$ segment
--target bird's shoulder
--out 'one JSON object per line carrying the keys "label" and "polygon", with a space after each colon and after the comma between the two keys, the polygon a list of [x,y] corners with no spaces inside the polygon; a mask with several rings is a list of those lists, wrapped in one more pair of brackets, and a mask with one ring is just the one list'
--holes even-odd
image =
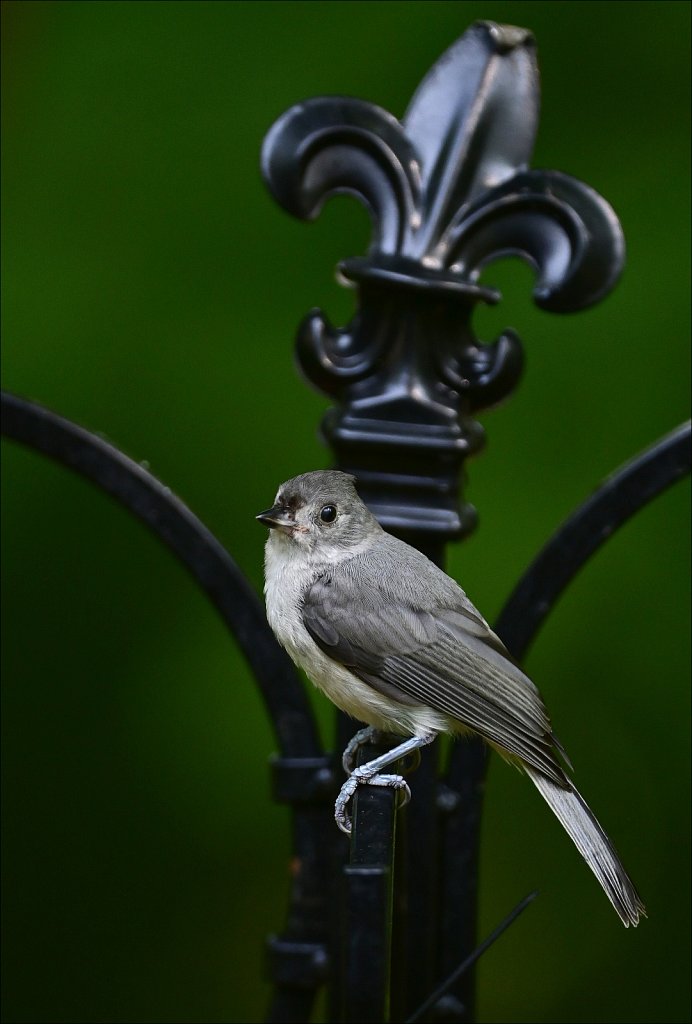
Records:
{"label": "bird's shoulder", "polygon": [[334,642],[338,636],[357,640],[360,645],[376,639],[379,652],[410,650],[416,646],[434,643],[442,633],[454,632],[473,636],[511,661],[508,652],[458,584],[421,552],[389,534],[383,534],[368,550],[336,564],[325,566],[307,589],[303,603],[306,624]]}
{"label": "bird's shoulder", "polygon": [[414,607],[431,610],[438,607],[470,604],[464,592],[456,582],[421,552],[390,534],[384,533],[367,550],[334,566],[332,578],[336,586],[347,583],[361,595],[368,591],[399,604],[407,603]]}

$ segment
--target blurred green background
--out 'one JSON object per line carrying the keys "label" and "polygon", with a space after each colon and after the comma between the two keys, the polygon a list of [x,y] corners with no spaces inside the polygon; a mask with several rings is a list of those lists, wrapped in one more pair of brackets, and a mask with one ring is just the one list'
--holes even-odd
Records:
{"label": "blurred green background", "polygon": [[[534,165],[566,170],[598,189],[614,205],[626,232],[629,264],[615,293],[592,311],[560,319],[532,307],[529,268],[508,262],[487,269],[484,280],[503,288],[504,303],[477,316],[478,331],[488,340],[509,325],[525,339],[528,369],[515,397],[483,418],[489,446],[469,467],[468,495],[480,511],[480,529],[449,554],[449,568],[489,619],[497,614],[513,583],[551,532],[609,471],[689,416],[689,5],[684,3],[437,3],[11,2],[4,4],[3,387],[38,400],[114,441],[173,488],[223,541],[259,591],[264,533],[252,520],[288,475],[330,464],[315,429],[328,402],[303,384],[293,368],[292,341],[297,322],[315,304],[343,323],[353,310],[353,296],[333,281],[336,261],[366,251],[368,217],[351,199],[334,200],[312,226],[290,219],[271,201],[257,173],[262,136],[285,107],[312,94],[343,93],[364,97],[401,116],[420,77],[469,24],[479,17],[529,26],[538,38],[544,102]],[[172,557],[130,516],[85,482],[30,452],[3,441],[4,1021],[260,1021],[268,989],[261,970],[263,937],[282,927],[287,886],[288,812],[270,802],[267,760],[275,745],[256,687],[212,608]],[[571,845],[527,781],[493,758],[483,828],[481,912],[483,934],[527,891],[538,886],[541,897],[481,963],[478,1018],[484,1022],[669,1022],[689,1020],[689,628],[688,482],[665,494],[617,535],[578,578],[551,617],[527,660],[576,768],[577,781],[617,844],[648,905],[649,921],[627,934]],[[314,702],[329,743],[333,714],[320,697]]]}

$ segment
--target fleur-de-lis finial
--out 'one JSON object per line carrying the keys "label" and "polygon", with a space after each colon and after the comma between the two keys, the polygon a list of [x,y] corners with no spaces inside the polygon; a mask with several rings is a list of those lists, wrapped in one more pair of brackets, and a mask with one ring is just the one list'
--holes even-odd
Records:
{"label": "fleur-de-lis finial", "polygon": [[551,312],[572,312],[598,301],[615,284],[623,263],[624,245],[618,220],[609,205],[591,188],[563,173],[528,169],[538,120],[538,75],[533,37],[524,29],[479,21],[443,55],[418,88],[402,122],[375,105],[349,98],[319,97],[294,106],[278,119],[264,140],[262,170],[273,195],[288,212],[303,219],[315,219],[327,197],[339,193],[352,193],[366,205],[373,222],[372,242],[367,257],[343,260],[339,274],[359,288],[358,312],[344,329],[333,328],[319,310],[309,314],[298,331],[298,358],[308,380],[340,403],[326,415],[323,428],[340,467],[358,476],[362,494],[383,525],[398,532],[436,534],[441,541],[468,533],[475,523],[475,511],[458,497],[463,460],[482,446],[483,430],[470,415],[501,400],[515,387],[522,369],[522,349],[517,335],[508,329],[492,345],[477,342],[470,323],[476,302],[496,303],[500,293],[478,284],[479,272],[493,259],[511,254],[528,261],[535,270],[534,301]]}

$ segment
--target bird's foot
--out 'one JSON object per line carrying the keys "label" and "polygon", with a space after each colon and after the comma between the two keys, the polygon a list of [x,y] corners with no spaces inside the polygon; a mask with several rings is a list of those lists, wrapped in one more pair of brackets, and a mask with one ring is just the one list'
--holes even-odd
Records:
{"label": "bird's foot", "polygon": [[367,764],[354,770],[342,787],[335,804],[335,820],[340,830],[349,835],[352,830],[352,823],[347,811],[348,803],[355,793],[359,785],[364,784],[398,789],[403,798],[399,806],[405,806],[411,798],[411,790],[402,775],[390,774],[374,774],[370,771],[371,765]]}

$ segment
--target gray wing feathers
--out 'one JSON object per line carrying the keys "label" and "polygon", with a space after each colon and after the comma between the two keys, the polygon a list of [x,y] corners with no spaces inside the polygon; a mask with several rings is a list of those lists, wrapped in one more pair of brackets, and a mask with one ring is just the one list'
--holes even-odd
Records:
{"label": "gray wing feathers", "polygon": [[452,716],[500,747],[548,774],[556,783],[565,785],[565,777],[556,760],[550,736],[550,726],[540,701],[523,704],[515,701],[516,681],[495,671],[493,682],[489,682],[489,670],[483,661],[468,652],[460,643],[446,638],[411,657],[394,656],[385,660],[381,669],[382,679],[391,684],[395,682],[408,694],[431,706]]}
{"label": "gray wing feathers", "polygon": [[500,641],[454,582],[416,552],[388,536],[383,551],[365,559],[357,557],[325,572],[306,594],[303,610],[305,627],[323,651],[378,691],[403,703],[427,705],[468,726],[493,744],[517,758],[590,867],[625,926],[636,925],[645,912],[644,905],[601,826],[561,768],[555,753],[563,750],[555,737],[537,688],[511,658]]}
{"label": "gray wing feathers", "polygon": [[440,594],[420,584],[424,573],[438,570],[428,562],[412,573],[409,558],[390,585],[391,570],[357,557],[328,570],[309,590],[303,603],[303,621],[312,638],[326,654],[347,667],[375,689],[406,704],[419,703],[435,708],[481,734],[485,738],[548,775],[557,785],[569,785],[558,762],[552,740],[551,726],[537,689],[512,660],[501,643],[454,582],[440,571]]}
{"label": "gray wing feathers", "polygon": [[584,859],[593,872],[625,926],[637,925],[641,916],[646,916],[644,905],[633,883],[627,874],[613,846],[592,812],[577,790],[573,788],[568,790],[555,785],[552,781],[526,765],[525,770],[575,844]]}

